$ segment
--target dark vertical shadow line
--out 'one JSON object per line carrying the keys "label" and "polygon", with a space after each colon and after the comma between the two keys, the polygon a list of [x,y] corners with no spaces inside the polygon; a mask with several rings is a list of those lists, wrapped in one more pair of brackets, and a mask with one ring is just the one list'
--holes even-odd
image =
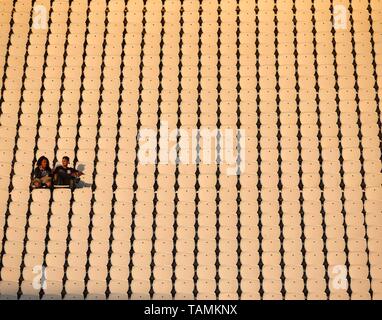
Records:
{"label": "dark vertical shadow line", "polygon": [[105,26],[103,37],[101,71],[101,75],[100,77],[101,81],[99,90],[100,92],[98,104],[98,113],[97,132],[96,137],[94,167],[92,175],[92,192],[91,206],[89,214],[90,221],[88,229],[89,230],[88,243],[86,265],[85,264],[86,272],[84,282],[85,287],[83,293],[85,300],[89,294],[88,289],[88,283],[90,279],[89,272],[90,266],[91,244],[94,239],[92,233],[93,225],[94,209],[94,203],[96,202],[95,195],[95,191],[98,187],[95,183],[95,178],[97,174],[98,153],[99,149],[98,143],[100,136],[100,132],[102,112],[103,95],[104,89],[103,82],[105,77],[104,75],[105,61],[107,40],[109,20],[108,16],[110,11],[108,9],[110,0],[106,0],[106,11],[104,24]]}
{"label": "dark vertical shadow line", "polygon": [[[45,49],[43,71],[41,81],[40,96],[38,114],[37,131],[35,139],[34,154],[32,163],[32,167],[31,178],[33,175],[33,170],[36,160],[36,154],[37,148],[36,144],[39,137],[39,129],[41,124],[40,120],[41,112],[41,106],[43,102],[44,83],[46,66],[46,59],[48,54],[47,49],[49,42],[49,36],[51,32],[50,28],[52,20],[51,16],[53,9],[52,7],[53,3],[51,0],[49,14],[47,38],[45,45]],[[32,193],[30,193],[28,201],[28,208],[26,224],[24,243],[24,249],[22,255],[22,260],[20,266],[19,289],[18,295],[20,299],[22,294],[22,283],[24,280],[23,276],[23,272],[25,267],[25,257],[28,253],[26,247],[29,240],[28,237],[28,231],[30,226],[29,221],[31,214],[30,210],[32,202]],[[48,231],[50,212],[48,212],[48,224],[46,230]],[[42,268],[46,267],[45,256]],[[45,273],[44,268],[42,272],[43,277]],[[52,198],[52,191],[50,197],[50,203]],[[25,78],[27,77],[24,71]],[[40,290],[40,297],[42,296]],[[31,30],[34,28],[32,26]],[[29,51],[28,54],[29,57]]]}
{"label": "dark vertical shadow line", "polygon": [[17,0],[13,0],[13,7],[10,20],[10,30],[8,36],[8,41],[6,47],[5,62],[3,70],[3,74],[1,83],[0,96],[0,120],[3,113],[2,108],[2,104],[4,103],[4,99],[3,95],[5,90],[5,82],[7,78],[7,72],[9,65],[10,48],[12,44],[13,26],[15,23],[14,19],[15,7]]}
{"label": "dark vertical shadow line", "polygon": [[128,292],[128,296],[130,299],[132,295],[132,291],[131,287],[133,279],[132,272],[133,266],[134,246],[135,236],[134,232],[135,228],[136,206],[137,198],[136,193],[138,189],[137,178],[139,173],[138,170],[139,156],[138,158],[139,150],[139,133],[141,125],[140,117],[142,113],[141,109],[142,101],[142,95],[143,87],[142,83],[143,79],[143,70],[144,64],[143,59],[144,55],[145,37],[146,31],[145,27],[146,23],[146,6],[147,0],[143,0],[142,34],[141,45],[140,43],[141,50],[140,54],[139,77],[140,82],[139,87],[138,110],[137,114],[138,116],[137,123],[136,128],[137,126],[136,145],[135,150],[136,156],[134,164],[135,164],[134,175],[134,182],[133,186],[134,194],[132,202],[133,206],[131,214],[132,214],[131,234],[130,241],[131,246],[129,256],[130,259],[129,264]]}
{"label": "dark vertical shadow line", "polygon": [[[44,82],[46,78],[45,72],[47,66],[48,48],[50,44],[49,38],[51,34],[52,15],[53,9],[53,0],[51,0],[50,5],[48,25],[48,31],[46,37],[44,60],[42,77],[41,80],[40,97],[38,114],[37,133],[35,139],[34,157],[33,162],[33,168],[36,161],[36,156],[38,149],[38,141],[40,137],[39,131],[41,124],[41,120],[40,120],[42,112],[41,107],[44,101],[43,94],[45,90]],[[51,188],[49,203],[49,207],[47,215],[46,235],[45,240],[45,246],[44,250],[43,255],[42,271],[44,276],[47,266],[46,258],[48,251],[48,243],[50,239],[49,237],[50,223],[50,219],[52,215],[51,205],[53,200],[53,191]],[[44,295],[44,291],[41,287],[40,294],[41,299]],[[32,200],[30,197],[30,203]]]}
{"label": "dark vertical shadow line", "polygon": [[329,278],[328,271],[329,265],[327,255],[328,257],[328,252],[326,242],[327,242],[325,214],[325,199],[323,175],[324,175],[323,167],[322,144],[321,116],[320,103],[320,99],[319,95],[320,89],[319,85],[318,62],[317,41],[316,36],[317,32],[316,27],[315,9],[314,0],[312,0],[311,6],[312,16],[312,21],[313,29],[312,27],[313,41],[313,50],[315,73],[315,89],[316,95],[315,99],[316,105],[317,122],[318,132],[318,149],[319,155],[318,159],[320,168],[319,171],[320,181],[319,185],[320,191],[320,211],[322,216],[323,244],[324,265],[325,273],[325,277],[324,275],[326,285],[325,292],[328,301],[330,292],[329,289]]}
{"label": "dark vertical shadow line", "polygon": [[127,24],[128,0],[124,0],[124,15],[123,24],[124,26],[122,36],[121,53],[120,76],[119,74],[120,83],[119,90],[118,109],[117,113],[118,117],[117,126],[116,145],[115,150],[114,166],[113,177],[113,183],[112,187],[113,191],[112,205],[110,231],[108,257],[107,271],[105,296],[108,299],[111,293],[110,283],[112,279],[111,276],[111,272],[112,264],[111,259],[113,252],[113,244],[114,238],[113,233],[115,225],[114,226],[115,210],[114,206],[117,200],[115,194],[118,188],[116,180],[117,179],[118,171],[119,156],[118,155],[120,150],[119,145],[120,138],[121,118],[122,114],[123,92],[124,88],[123,83],[124,82],[125,54],[127,28]]}
{"label": "dark vertical shadow line", "polygon": [[221,203],[220,194],[220,178],[221,172],[220,168],[221,156],[221,148],[220,144],[221,134],[220,130],[221,126],[220,115],[221,115],[221,111],[220,107],[221,103],[221,86],[220,82],[221,78],[221,60],[221,53],[220,49],[221,45],[221,41],[220,37],[222,32],[221,29],[221,10],[221,0],[218,0],[218,10],[217,8],[218,17],[217,24],[218,22],[217,38],[218,36],[217,45],[217,78],[218,82],[217,89],[217,133],[216,139],[217,165],[216,175],[217,181],[215,187],[216,191],[216,196],[215,200],[216,204],[216,261],[215,265],[216,267],[216,277],[215,275],[216,287],[215,293],[216,295],[216,299],[219,299],[220,292],[219,283],[221,278],[219,273],[220,263],[219,257],[220,253],[220,249],[219,247],[220,241],[220,237],[219,233],[220,229],[220,201]]}
{"label": "dark vertical shadow line", "polygon": [[[7,205],[5,216],[4,231],[0,256],[0,281],[2,280],[1,276],[1,272],[3,267],[3,258],[6,253],[5,250],[5,244],[7,240],[6,234],[8,229],[8,219],[10,215],[10,205],[12,201],[11,194],[14,188],[13,183],[13,178],[15,174],[14,170],[16,161],[16,154],[18,149],[19,131],[21,124],[22,107],[21,107],[24,101],[23,95],[25,90],[26,70],[28,66],[27,63],[28,55],[29,57],[28,49],[30,45],[30,37],[32,33],[33,15],[34,10],[35,0],[33,0],[31,6],[30,16],[29,23],[29,28],[27,38],[24,60],[23,68],[22,85],[20,94],[18,114],[18,118],[16,127],[16,131],[15,142],[13,150],[13,156],[11,165],[10,180],[8,188],[9,195]],[[24,246],[22,256],[22,261],[21,265],[23,266],[24,262],[24,258],[26,251],[27,232],[29,227],[30,205],[30,200],[28,206],[26,223],[25,230]],[[20,297],[22,293],[20,288],[21,286],[21,282],[19,279],[19,288],[18,297]],[[20,278],[22,281],[22,273],[20,270]],[[3,83],[3,87],[5,91],[5,83]],[[2,93],[1,99],[3,99],[3,91]],[[4,72],[4,76],[6,77]]]}
{"label": "dark vertical shadow line", "polygon": [[237,253],[238,260],[237,261],[238,274],[237,275],[238,288],[237,291],[239,301],[242,295],[241,282],[242,278],[241,273],[241,265],[242,267],[241,258],[242,251],[241,248],[241,206],[240,208],[241,200],[241,193],[240,195],[241,185],[240,177],[241,173],[241,165],[242,161],[241,156],[241,149],[244,148],[245,153],[245,146],[242,147],[240,141],[241,143],[241,110],[240,112],[241,99],[240,94],[241,90],[240,81],[241,77],[240,72],[240,0],[236,0],[236,56],[237,60],[236,67],[237,68],[236,72],[237,84],[236,88],[237,92],[237,100],[236,98],[237,106],[236,112],[237,116],[237,121],[236,125],[237,129],[237,133],[236,140],[238,144],[236,150],[237,148],[237,155],[236,164],[238,167],[236,174],[237,174],[237,182],[236,186],[237,192],[237,213],[238,217],[237,228],[238,233],[237,236],[237,240],[238,244]]}
{"label": "dark vertical shadow line", "polygon": [[256,104],[257,124],[256,122],[257,130],[257,153],[258,155],[256,160],[258,165],[257,176],[258,174],[258,184],[257,182],[258,195],[257,199],[258,205],[258,214],[259,218],[258,223],[259,234],[258,236],[259,246],[258,250],[259,256],[259,260],[258,264],[259,270],[259,293],[261,301],[264,297],[264,291],[263,284],[264,280],[263,271],[263,267],[264,265],[262,259],[263,251],[262,246],[262,242],[263,238],[262,233],[263,226],[262,221],[262,187],[261,178],[262,174],[261,167],[262,162],[261,153],[262,148],[261,141],[261,129],[262,125],[261,120],[261,104],[260,89],[261,91],[260,82],[260,71],[259,55],[260,57],[259,48],[259,36],[260,32],[259,23],[259,12],[258,1],[260,0],[255,0],[255,4],[256,40],[255,44],[256,46],[256,53],[255,51],[256,59]]}
{"label": "dark vertical shadow line", "polygon": [[202,54],[201,50],[202,46],[202,36],[203,32],[202,28],[203,22],[202,15],[203,11],[202,6],[203,0],[199,0],[199,17],[198,22],[199,26],[198,37],[198,84],[197,88],[198,92],[197,105],[197,114],[198,118],[197,123],[196,146],[196,169],[195,174],[196,178],[195,189],[195,216],[195,233],[194,240],[195,244],[194,253],[194,278],[193,276],[194,283],[194,287],[193,291],[194,299],[197,299],[198,293],[198,289],[197,285],[198,279],[198,252],[199,254],[198,245],[199,239],[198,235],[199,225],[199,203],[200,201],[199,196],[200,186],[199,182],[200,170],[199,166],[200,160],[200,133],[201,123],[200,119],[201,115],[201,110],[200,105],[202,101],[201,92],[202,89],[201,84],[201,79],[202,77],[201,72],[202,64],[201,60]]}
{"label": "dark vertical shadow line", "polygon": [[276,111],[277,115],[277,125],[278,131],[277,135],[278,143],[277,150],[278,148],[278,183],[279,199],[278,197],[279,208],[278,210],[280,222],[279,221],[280,235],[280,248],[281,260],[280,264],[281,268],[281,278],[280,276],[282,286],[281,291],[282,298],[285,299],[286,291],[285,286],[285,282],[284,267],[285,269],[284,255],[285,251],[283,246],[284,238],[283,231],[284,227],[282,219],[283,217],[283,208],[282,210],[283,199],[282,190],[283,192],[282,177],[282,149],[281,142],[282,138],[281,127],[281,117],[280,102],[279,67],[278,56],[279,58],[278,45],[279,44],[278,37],[278,20],[277,15],[278,11],[277,6],[277,0],[274,0],[274,11],[275,15],[274,19],[275,27],[275,45],[276,71],[276,103],[277,107]]}
{"label": "dark vertical shadow line", "polygon": [[341,203],[342,206],[341,213],[343,216],[344,238],[345,243],[345,247],[344,251],[346,255],[346,260],[345,264],[347,272],[347,276],[348,286],[347,292],[350,298],[352,293],[351,288],[351,279],[349,273],[350,264],[349,261],[349,256],[347,228],[346,218],[345,203],[346,199],[344,193],[345,193],[344,172],[343,164],[344,160],[343,155],[342,136],[343,137],[341,129],[342,128],[341,117],[341,111],[339,105],[340,104],[339,89],[338,79],[339,77],[337,69],[338,65],[337,62],[336,41],[335,37],[336,31],[334,27],[333,0],[331,0],[330,5],[330,12],[332,19],[332,26],[331,30],[332,36],[332,42],[333,50],[332,52],[334,60],[334,73],[335,81],[336,99],[335,97],[337,118],[338,133],[337,137],[339,141],[338,145],[339,153],[340,173]]}
{"label": "dark vertical shadow line", "polygon": [[360,159],[361,169],[360,171],[362,180],[360,185],[362,189],[362,213],[364,220],[363,224],[365,232],[365,236],[367,261],[369,288],[369,293],[371,298],[373,297],[373,293],[371,285],[371,269],[369,249],[368,227],[366,223],[366,209],[365,211],[366,193],[365,171],[364,162],[365,162],[363,148],[364,150],[362,138],[363,139],[362,129],[363,125],[361,119],[360,100],[359,93],[359,89],[357,67],[356,53],[354,24],[353,11],[352,0],[349,0],[349,9],[350,15],[349,19],[350,23],[350,31],[352,38],[351,40],[354,72],[355,83],[354,87],[356,95],[355,97],[357,118],[358,132],[357,134],[359,141],[358,147],[360,151]]}
{"label": "dark vertical shadow line", "polygon": [[160,156],[160,138],[161,116],[162,93],[163,89],[162,83],[163,75],[163,49],[164,45],[165,23],[165,0],[162,0],[161,19],[160,44],[160,52],[159,75],[158,98],[157,102],[158,106],[157,115],[157,136],[156,157],[154,177],[154,181],[153,190],[154,188],[153,211],[152,213],[153,217],[153,222],[152,229],[153,233],[152,238],[151,260],[150,267],[150,289],[149,293],[152,300],[154,296],[155,266],[155,257],[156,251],[155,246],[157,238],[155,233],[157,226],[156,220],[158,212],[157,211],[158,196],[157,194],[159,187],[158,181]]}
{"label": "dark vertical shadow line", "polygon": [[178,83],[177,116],[176,158],[175,180],[174,187],[175,194],[174,201],[174,222],[173,227],[174,231],[173,242],[173,248],[172,252],[173,256],[172,267],[172,287],[171,294],[173,299],[175,299],[176,293],[176,282],[177,278],[176,274],[176,270],[177,238],[178,240],[177,234],[178,222],[177,224],[178,210],[177,206],[179,201],[178,195],[179,185],[178,178],[180,173],[179,169],[181,148],[180,147],[180,139],[181,118],[182,92],[183,88],[182,87],[182,61],[183,33],[184,35],[183,26],[184,22],[183,15],[184,10],[183,6],[184,0],[180,0],[180,18],[179,22],[180,26],[179,37],[179,50],[178,55],[179,59],[178,70]]}
{"label": "dark vertical shadow line", "polygon": [[296,92],[297,124],[298,132],[297,136],[298,144],[298,161],[299,169],[298,173],[299,177],[299,182],[298,186],[299,190],[299,212],[301,216],[301,221],[300,225],[301,229],[301,241],[302,247],[301,251],[302,255],[302,262],[303,274],[302,278],[304,283],[304,287],[303,292],[305,300],[308,296],[307,281],[307,274],[306,270],[307,268],[306,257],[305,259],[306,253],[305,242],[306,238],[305,234],[304,211],[304,204],[303,189],[304,189],[302,177],[303,175],[303,165],[302,150],[301,141],[302,137],[301,128],[300,92],[299,79],[298,49],[298,40],[297,36],[298,32],[297,27],[297,19],[296,14],[297,10],[296,5],[296,0],[293,0],[293,7],[292,5],[294,30],[293,29],[294,38],[293,42],[294,46],[294,56],[295,60],[294,64],[295,70],[294,74],[296,83],[295,88]]}
{"label": "dark vertical shadow line", "polygon": [[[77,155],[79,147],[78,145],[78,141],[80,137],[79,132],[81,124],[81,120],[83,99],[83,95],[84,87],[83,82],[85,77],[86,59],[86,51],[88,43],[87,39],[89,32],[89,27],[90,19],[89,21],[90,8],[89,8],[91,0],[88,0],[87,4],[86,17],[86,29],[84,38],[82,60],[83,62],[81,68],[81,83],[80,92],[79,107],[77,117],[77,133],[75,139],[74,158],[73,163],[76,164],[77,162]],[[72,224],[71,220],[73,215],[73,205],[75,201],[74,194],[72,191],[70,202],[70,207],[68,215],[67,235],[66,242],[65,261],[64,266],[63,287],[61,294],[63,299],[64,299],[67,293],[65,289],[65,286],[68,279],[67,274],[67,270],[69,266],[68,258],[70,253],[70,243],[72,240],[70,233],[71,232]],[[63,93],[65,89],[65,79],[66,77],[65,72],[66,66],[67,49],[69,42],[69,37],[71,32],[70,28],[71,24],[70,16],[73,11],[71,10],[72,0],[70,2],[70,4],[68,21],[70,21],[66,36],[64,56],[64,62],[62,70],[62,77],[61,94],[59,106],[59,118],[57,126],[57,132],[56,141],[55,154],[57,154],[58,147],[57,143],[59,136],[60,119],[62,112],[63,97]]]}

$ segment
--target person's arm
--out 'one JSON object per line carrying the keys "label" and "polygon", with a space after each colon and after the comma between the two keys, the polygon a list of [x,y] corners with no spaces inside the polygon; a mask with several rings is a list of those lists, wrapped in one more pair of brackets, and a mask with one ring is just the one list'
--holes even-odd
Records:
{"label": "person's arm", "polygon": [[36,167],[33,172],[33,178],[37,178],[37,179],[41,178],[41,172],[39,168],[40,167]]}
{"label": "person's arm", "polygon": [[72,171],[72,175],[76,177],[82,176],[83,174],[84,173],[80,171],[73,168]]}

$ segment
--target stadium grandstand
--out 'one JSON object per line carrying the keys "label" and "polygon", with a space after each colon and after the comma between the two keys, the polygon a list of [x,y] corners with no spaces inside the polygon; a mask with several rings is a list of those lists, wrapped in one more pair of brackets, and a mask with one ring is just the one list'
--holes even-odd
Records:
{"label": "stadium grandstand", "polygon": [[290,300],[335,300],[382,299],[382,178],[381,174],[382,0],[0,0],[0,299],[107,299]]}

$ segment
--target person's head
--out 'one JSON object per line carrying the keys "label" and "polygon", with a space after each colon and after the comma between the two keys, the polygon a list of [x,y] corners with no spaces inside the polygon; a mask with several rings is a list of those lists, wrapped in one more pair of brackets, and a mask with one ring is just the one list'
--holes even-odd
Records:
{"label": "person's head", "polygon": [[69,165],[70,161],[69,157],[68,156],[64,156],[62,159],[62,165],[63,167],[67,167]]}
{"label": "person's head", "polygon": [[42,168],[45,169],[49,168],[49,161],[45,156],[41,156],[38,160],[37,162],[37,166]]}

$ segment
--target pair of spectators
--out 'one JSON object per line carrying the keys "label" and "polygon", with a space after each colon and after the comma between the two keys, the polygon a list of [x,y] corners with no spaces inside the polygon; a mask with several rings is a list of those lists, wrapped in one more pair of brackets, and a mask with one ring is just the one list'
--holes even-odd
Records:
{"label": "pair of spectators", "polygon": [[32,181],[32,187],[35,188],[47,187],[50,188],[54,185],[61,186],[67,186],[71,188],[74,188],[80,180],[80,176],[84,173],[69,166],[70,161],[69,157],[65,156],[62,159],[61,165],[59,165],[53,170],[50,168],[49,161],[45,156],[42,156],[38,159],[36,168],[34,169]]}

